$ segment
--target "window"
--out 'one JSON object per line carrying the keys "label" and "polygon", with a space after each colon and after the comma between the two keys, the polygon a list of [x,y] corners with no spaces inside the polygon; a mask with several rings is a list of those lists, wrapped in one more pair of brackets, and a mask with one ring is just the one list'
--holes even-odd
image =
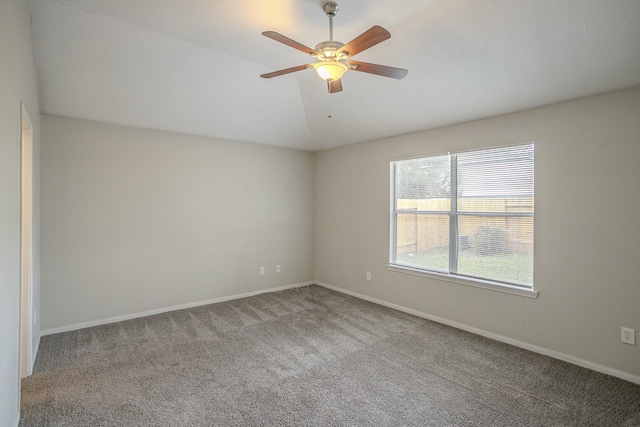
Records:
{"label": "window", "polygon": [[522,145],[412,159],[392,162],[392,201],[390,267],[400,267],[483,283],[514,288],[533,289],[534,149],[533,144]]}

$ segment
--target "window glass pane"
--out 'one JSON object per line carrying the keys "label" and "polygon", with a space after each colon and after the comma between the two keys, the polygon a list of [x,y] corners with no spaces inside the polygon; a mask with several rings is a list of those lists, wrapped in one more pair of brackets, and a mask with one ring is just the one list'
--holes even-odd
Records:
{"label": "window glass pane", "polygon": [[442,271],[448,271],[449,263],[449,214],[414,214],[398,213],[396,222],[397,226],[396,255],[395,263],[420,268]]}
{"label": "window glass pane", "polygon": [[[396,183],[397,187],[396,199],[418,200],[422,200],[435,198],[446,199],[450,198],[450,161],[448,155],[408,160],[396,163]],[[436,210],[448,210],[448,206],[433,205],[428,207],[430,211],[432,207]],[[398,209],[401,209],[398,204]]]}
{"label": "window glass pane", "polygon": [[533,217],[489,217],[458,215],[458,264],[457,273],[474,277],[528,286],[533,284]]}

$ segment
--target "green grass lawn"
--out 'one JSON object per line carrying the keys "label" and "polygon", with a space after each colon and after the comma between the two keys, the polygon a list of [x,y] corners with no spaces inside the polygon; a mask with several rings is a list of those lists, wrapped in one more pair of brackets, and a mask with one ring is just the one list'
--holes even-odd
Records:
{"label": "green grass lawn", "polygon": [[[533,254],[520,254],[512,253],[492,255],[479,255],[470,249],[459,253],[457,274],[522,285],[531,285],[533,281]],[[397,259],[398,264],[446,272],[449,266],[448,250],[446,248],[426,252],[409,254],[398,254]]]}

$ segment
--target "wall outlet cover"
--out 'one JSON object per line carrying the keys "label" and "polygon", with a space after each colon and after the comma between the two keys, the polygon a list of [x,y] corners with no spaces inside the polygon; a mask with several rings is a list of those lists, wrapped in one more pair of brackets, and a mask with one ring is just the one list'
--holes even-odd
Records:
{"label": "wall outlet cover", "polygon": [[630,328],[622,327],[621,328],[621,341],[626,344],[635,345],[635,330]]}

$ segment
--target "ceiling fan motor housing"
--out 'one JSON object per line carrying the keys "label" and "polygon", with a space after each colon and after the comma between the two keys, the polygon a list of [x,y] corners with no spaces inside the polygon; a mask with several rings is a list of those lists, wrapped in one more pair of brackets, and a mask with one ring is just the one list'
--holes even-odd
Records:
{"label": "ceiling fan motor housing", "polygon": [[345,45],[341,42],[335,41],[323,41],[315,46],[314,50],[317,52],[322,54],[324,58],[318,58],[321,59],[339,59],[341,58],[336,58],[335,53],[340,48]]}

